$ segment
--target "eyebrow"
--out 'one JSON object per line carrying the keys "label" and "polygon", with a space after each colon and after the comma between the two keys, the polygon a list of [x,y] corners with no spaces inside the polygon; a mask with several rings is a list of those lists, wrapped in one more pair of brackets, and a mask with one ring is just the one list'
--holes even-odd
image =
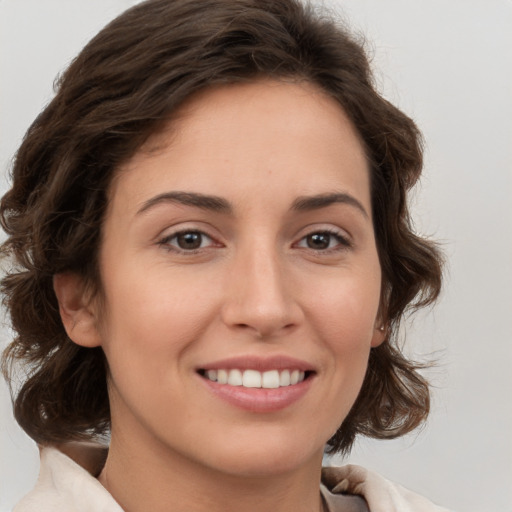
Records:
{"label": "eyebrow", "polygon": [[191,206],[205,210],[223,213],[232,213],[232,206],[226,200],[221,197],[196,193],[174,191],[160,194],[144,202],[136,214],[141,214],[158,205],[164,203],[177,203],[187,206]]}
{"label": "eyebrow", "polygon": [[[151,198],[143,203],[137,214],[141,214],[160,204],[171,203],[175,203],[220,213],[231,214],[233,211],[231,204],[224,198],[217,196],[191,192],[172,191],[160,194]],[[346,204],[356,208],[367,218],[369,218],[368,213],[360,201],[351,195],[346,193],[328,193],[311,196],[298,197],[292,204],[292,210],[303,212],[321,209],[337,203]]]}
{"label": "eyebrow", "polygon": [[369,218],[369,214],[364,207],[361,202],[351,195],[346,193],[329,193],[327,194],[321,194],[313,196],[306,196],[297,198],[292,205],[292,209],[296,211],[309,211],[324,208],[337,203],[346,204],[354,207],[360,211],[367,218]]}

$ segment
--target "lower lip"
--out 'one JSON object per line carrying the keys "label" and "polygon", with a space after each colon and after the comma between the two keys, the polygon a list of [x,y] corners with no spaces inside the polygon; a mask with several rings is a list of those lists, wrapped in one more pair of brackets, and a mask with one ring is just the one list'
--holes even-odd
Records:
{"label": "lower lip", "polygon": [[308,391],[315,376],[311,375],[303,381],[297,384],[293,385],[270,389],[266,388],[246,388],[242,386],[232,386],[225,384],[220,384],[200,376],[199,377],[211,392],[228,403],[242,409],[252,412],[262,413],[280,411],[290,406],[300,400]]}

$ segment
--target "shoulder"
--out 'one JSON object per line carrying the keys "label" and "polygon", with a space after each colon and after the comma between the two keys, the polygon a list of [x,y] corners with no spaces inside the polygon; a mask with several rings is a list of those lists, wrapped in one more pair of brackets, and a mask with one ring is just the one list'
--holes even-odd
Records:
{"label": "shoulder", "polygon": [[[340,467],[326,467],[322,469],[322,482],[332,494],[361,495],[366,501],[370,512],[451,512],[447,509],[436,505],[424,497],[388,480],[377,473],[356,465],[348,465]],[[331,511],[336,512],[336,508]]]}
{"label": "shoulder", "polygon": [[39,477],[33,490],[22,499],[14,508],[13,512],[122,512],[122,510],[112,497],[104,488],[90,471],[94,464],[101,454],[90,446],[77,443],[72,451],[78,456],[76,462],[72,457],[71,452],[66,449],[66,454],[53,447],[46,447],[41,450],[41,461]]}

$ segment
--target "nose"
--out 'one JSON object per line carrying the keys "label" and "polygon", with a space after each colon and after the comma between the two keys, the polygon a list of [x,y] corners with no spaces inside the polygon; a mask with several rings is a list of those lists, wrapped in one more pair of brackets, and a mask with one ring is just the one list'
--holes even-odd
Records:
{"label": "nose", "polygon": [[259,338],[267,338],[280,335],[291,330],[300,324],[303,317],[303,312],[297,300],[294,283],[287,266],[275,251],[270,248],[260,248],[239,253],[227,276],[222,311],[222,318],[225,324],[232,328],[243,330]]}

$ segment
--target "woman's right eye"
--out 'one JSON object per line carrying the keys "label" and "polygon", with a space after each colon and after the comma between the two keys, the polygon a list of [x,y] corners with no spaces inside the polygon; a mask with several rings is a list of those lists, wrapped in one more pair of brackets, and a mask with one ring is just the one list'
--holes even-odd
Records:
{"label": "woman's right eye", "polygon": [[184,230],[165,237],[158,243],[172,250],[176,250],[180,252],[192,252],[214,245],[214,242],[211,237],[200,231],[194,230]]}

